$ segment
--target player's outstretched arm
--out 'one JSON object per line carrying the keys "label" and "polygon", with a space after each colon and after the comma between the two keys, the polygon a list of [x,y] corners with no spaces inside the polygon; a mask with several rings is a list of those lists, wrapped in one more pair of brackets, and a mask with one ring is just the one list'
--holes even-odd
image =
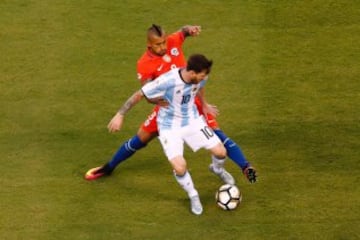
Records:
{"label": "player's outstretched arm", "polygon": [[190,25],[186,25],[181,28],[181,30],[184,34],[185,37],[192,36],[198,36],[200,34],[201,30],[201,26],[195,25],[196,26]]}
{"label": "player's outstretched arm", "polygon": [[141,90],[139,90],[133,94],[123,105],[114,116],[110,121],[107,127],[108,127],[109,132],[115,132],[120,130],[122,126],[124,119],[125,114],[143,98],[144,96]]}

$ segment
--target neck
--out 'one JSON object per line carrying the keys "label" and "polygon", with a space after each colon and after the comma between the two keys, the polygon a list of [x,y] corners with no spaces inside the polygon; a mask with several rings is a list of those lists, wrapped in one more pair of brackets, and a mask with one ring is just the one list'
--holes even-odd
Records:
{"label": "neck", "polygon": [[163,57],[165,55],[161,55],[154,52],[153,51],[149,46],[147,49],[150,54],[151,55],[159,57]]}
{"label": "neck", "polygon": [[189,72],[185,69],[187,68],[182,68],[179,72],[180,76],[184,82],[190,84],[192,83],[191,80]]}

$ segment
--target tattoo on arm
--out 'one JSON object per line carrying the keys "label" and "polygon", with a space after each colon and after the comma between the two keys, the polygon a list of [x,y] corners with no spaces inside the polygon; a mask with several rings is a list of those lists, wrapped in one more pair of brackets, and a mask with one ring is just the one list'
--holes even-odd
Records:
{"label": "tattoo on arm", "polygon": [[142,99],[143,95],[142,91],[140,90],[136,92],[124,103],[124,104],[118,111],[119,114],[124,115],[134,106]]}

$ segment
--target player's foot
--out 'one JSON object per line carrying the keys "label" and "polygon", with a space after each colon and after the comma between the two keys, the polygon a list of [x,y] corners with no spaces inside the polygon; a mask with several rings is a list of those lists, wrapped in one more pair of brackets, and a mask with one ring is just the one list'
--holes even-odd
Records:
{"label": "player's foot", "polygon": [[85,175],[85,179],[91,181],[91,180],[95,180],[105,175],[107,175],[107,173],[105,171],[103,166],[99,167],[93,168],[87,171]]}
{"label": "player's foot", "polygon": [[191,209],[192,213],[194,213],[196,215],[201,215],[203,211],[203,209],[202,205],[200,201],[199,195],[196,195],[190,198],[191,205]]}
{"label": "player's foot", "polygon": [[243,172],[249,181],[250,183],[254,183],[256,182],[257,174],[256,176],[256,171],[253,167],[249,166],[243,170]]}
{"label": "player's foot", "polygon": [[210,164],[209,166],[209,170],[218,176],[224,183],[233,185],[235,184],[235,180],[232,175],[223,168],[219,171],[215,171],[213,164]]}

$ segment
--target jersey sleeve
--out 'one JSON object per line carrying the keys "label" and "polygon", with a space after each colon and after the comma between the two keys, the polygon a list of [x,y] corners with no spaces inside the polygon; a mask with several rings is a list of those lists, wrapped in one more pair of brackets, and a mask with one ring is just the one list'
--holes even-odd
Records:
{"label": "jersey sleeve", "polygon": [[144,95],[147,99],[155,99],[163,97],[165,94],[167,86],[167,84],[161,76],[153,81],[150,82],[144,85],[141,89]]}
{"label": "jersey sleeve", "polygon": [[183,32],[181,31],[177,31],[179,32],[175,32],[169,35],[167,39],[171,44],[172,45],[179,47],[181,47],[185,40],[185,36]]}

